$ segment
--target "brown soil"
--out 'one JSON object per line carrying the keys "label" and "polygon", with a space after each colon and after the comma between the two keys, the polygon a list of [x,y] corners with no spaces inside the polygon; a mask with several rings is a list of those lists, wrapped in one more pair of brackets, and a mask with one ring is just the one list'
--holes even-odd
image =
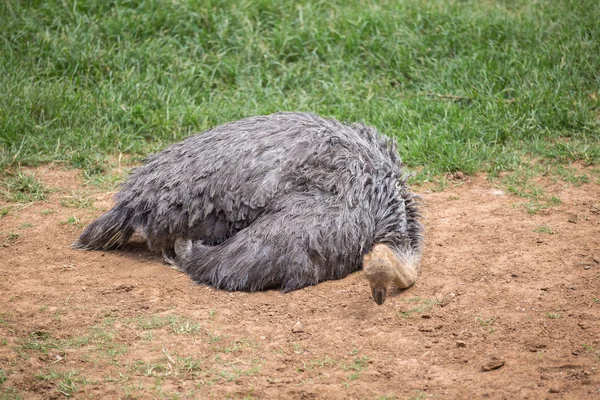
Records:
{"label": "brown soil", "polygon": [[[420,188],[425,200],[426,249],[418,284],[406,291],[391,291],[384,306],[377,306],[361,273],[287,294],[272,291],[259,293],[230,293],[194,284],[183,274],[165,265],[139,241],[115,252],[85,252],[69,248],[83,226],[64,222],[75,215],[84,225],[110,207],[111,194],[84,185],[77,172],[49,166],[36,169],[37,176],[55,190],[48,201],[22,206],[0,202],[11,209],[0,221],[0,398],[58,398],[69,394],[79,398],[290,398],[294,399],[339,398],[384,399],[401,398],[531,398],[600,398],[600,185],[587,183],[579,186],[548,180],[538,182],[548,194],[561,198],[562,204],[529,215],[520,198],[508,194],[481,176],[466,179],[439,193]],[[82,192],[93,200],[95,209],[69,207]]]}

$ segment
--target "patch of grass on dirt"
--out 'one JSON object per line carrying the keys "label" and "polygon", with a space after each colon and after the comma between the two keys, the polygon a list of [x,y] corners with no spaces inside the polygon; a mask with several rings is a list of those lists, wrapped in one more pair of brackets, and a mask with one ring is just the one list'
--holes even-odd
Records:
{"label": "patch of grass on dirt", "polygon": [[232,341],[228,346],[219,349],[225,353],[235,353],[240,351],[246,348],[252,348],[254,349],[259,347],[255,342],[250,339],[244,338],[240,338]]}
{"label": "patch of grass on dirt", "polygon": [[204,360],[188,356],[182,357],[176,355],[172,356],[163,348],[164,357],[151,361],[146,361],[138,360],[131,364],[127,367],[129,371],[147,376],[154,376],[161,377],[172,376],[176,378],[194,379],[202,375],[204,371]]}
{"label": "patch of grass on dirt", "polygon": [[78,372],[74,370],[64,372],[56,369],[49,369],[47,372],[43,373],[34,374],[34,377],[39,380],[53,382],[55,385],[55,390],[66,397],[71,397],[78,391],[78,385],[83,385],[88,383],[85,378],[78,377]]}
{"label": "patch of grass on dirt", "polygon": [[341,364],[341,370],[348,371],[352,372],[347,377],[349,381],[357,380],[360,376],[360,373],[368,366],[367,361],[368,363],[368,357],[364,356],[361,357],[355,357],[351,363],[345,363]]}
{"label": "patch of grass on dirt", "polygon": [[62,225],[68,225],[72,227],[82,228],[86,225],[77,217],[73,215],[62,221],[60,221],[61,226]]}
{"label": "patch of grass on dirt", "polygon": [[544,225],[539,225],[533,232],[547,234],[551,234],[551,235],[555,233],[553,229],[551,227]]}
{"label": "patch of grass on dirt", "polygon": [[11,242],[16,241],[21,235],[21,234],[13,232],[9,232],[4,240],[1,244],[2,245],[7,245]]}
{"label": "patch of grass on dirt", "polygon": [[50,190],[44,186],[42,182],[37,179],[34,174],[28,174],[19,170],[18,171],[7,176],[2,183],[3,190],[0,193],[7,201],[19,203],[30,203],[32,202],[46,200],[50,192]]}
{"label": "patch of grass on dirt", "polygon": [[22,399],[17,389],[13,387],[5,386],[5,384],[8,380],[9,376],[11,375],[11,371],[0,367],[0,400],[18,400]]}
{"label": "patch of grass on dirt", "polygon": [[524,203],[517,203],[516,206],[524,207],[530,214],[534,214],[541,210],[560,205],[562,203],[561,199],[555,196],[548,196],[544,191],[542,187],[535,183],[536,178],[548,171],[543,171],[541,165],[537,164],[533,166],[523,166],[511,173],[503,177],[500,181],[502,186],[509,192],[517,196],[529,200]]}
{"label": "patch of grass on dirt", "polygon": [[592,169],[591,168],[590,172],[595,178],[595,183],[600,185],[600,168],[596,169],[596,168]]}
{"label": "patch of grass on dirt", "polygon": [[243,376],[255,375],[259,372],[263,362],[258,359],[250,360],[249,366],[243,367],[238,366],[239,362],[229,363],[225,363],[219,366],[209,366],[210,363],[204,358],[197,358],[189,356],[180,356],[176,354],[171,354],[164,348],[162,348],[163,356],[150,361],[138,360],[128,365],[127,369],[129,373],[139,374],[145,376],[150,376],[165,379],[193,379],[197,381],[199,386],[211,385],[220,381],[233,381]]}
{"label": "patch of grass on dirt", "polygon": [[58,349],[62,347],[62,343],[59,340],[52,338],[50,334],[46,332],[39,331],[30,333],[27,338],[21,340],[17,351],[22,357],[28,351],[32,351],[38,353],[47,354],[52,349]]}
{"label": "patch of grass on dirt", "polygon": [[11,209],[12,208],[7,206],[5,207],[1,207],[0,210],[0,219],[1,219],[9,213]]}
{"label": "patch of grass on dirt", "polygon": [[558,312],[550,312],[546,313],[546,316],[551,319],[559,319],[561,318],[561,314]]}
{"label": "patch of grass on dirt", "polygon": [[594,356],[597,360],[598,361],[600,361],[600,350],[599,350],[591,345],[587,344],[582,344],[582,347],[585,352]]}
{"label": "patch of grass on dirt", "polygon": [[138,329],[145,330],[151,330],[160,329],[166,326],[170,327],[172,332],[176,334],[195,335],[201,333],[201,327],[199,323],[181,316],[171,315],[167,316],[141,316],[131,319],[124,320],[125,323],[134,323]]}
{"label": "patch of grass on dirt", "polygon": [[126,177],[129,173],[120,171],[115,171],[111,169],[107,169],[105,173],[98,174],[88,175],[84,173],[84,185],[92,185],[103,190],[107,191],[111,191],[117,188]]}
{"label": "patch of grass on dirt", "polygon": [[64,207],[79,208],[79,209],[83,208],[92,209],[93,207],[93,200],[87,196],[90,195],[85,193],[76,191],[71,194],[60,199],[60,204]]}
{"label": "patch of grass on dirt", "polygon": [[319,368],[330,367],[336,365],[338,362],[334,359],[326,355],[321,358],[316,359],[310,361],[310,367],[313,368]]}
{"label": "patch of grass on dirt", "polygon": [[589,176],[585,173],[583,173],[574,168],[567,166],[558,164],[560,165],[555,165],[552,171],[554,175],[562,180],[562,181],[570,183],[576,186],[591,182]]}
{"label": "patch of grass on dirt", "polygon": [[0,313],[0,325],[7,325],[11,319],[11,315],[6,313]]}
{"label": "patch of grass on dirt", "polygon": [[18,345],[14,350],[23,358],[27,358],[30,353],[38,353],[46,355],[53,353],[61,354],[68,349],[75,349],[86,348],[87,356],[91,359],[104,359],[113,362],[118,357],[126,353],[128,349],[126,345],[119,343],[116,339],[116,333],[114,329],[106,329],[106,327],[98,325],[94,325],[88,329],[85,333],[68,338],[62,339],[55,339],[50,333],[40,331],[31,333],[25,338],[20,340]]}
{"label": "patch of grass on dirt", "polygon": [[221,341],[224,337],[223,335],[219,334],[209,331],[206,332],[206,333],[208,337],[208,343],[216,343]]}
{"label": "patch of grass on dirt", "polygon": [[479,324],[481,326],[485,328],[491,333],[495,332],[496,329],[493,326],[494,322],[496,321],[496,317],[491,317],[487,318],[483,317],[475,317],[475,319]]}
{"label": "patch of grass on dirt", "polygon": [[428,398],[428,394],[422,391],[418,390],[417,390],[414,395],[412,395],[407,399],[410,400],[424,400]]}
{"label": "patch of grass on dirt", "polygon": [[415,306],[405,311],[400,311],[396,314],[403,318],[407,318],[416,313],[421,314],[426,312],[439,303],[438,299],[423,299],[417,296],[412,298],[404,299],[404,301]]}

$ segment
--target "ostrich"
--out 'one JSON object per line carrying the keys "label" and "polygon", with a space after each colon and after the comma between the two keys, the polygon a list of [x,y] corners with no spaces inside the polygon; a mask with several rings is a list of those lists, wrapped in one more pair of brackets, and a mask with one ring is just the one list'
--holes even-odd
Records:
{"label": "ostrich", "polygon": [[390,282],[401,288],[410,287],[416,280],[423,244],[417,197],[409,191],[394,141],[377,133],[375,128],[358,123],[350,125],[311,114],[287,112],[248,118],[222,125],[191,137],[149,157],[143,165],[135,169],[115,197],[115,205],[86,228],[73,247],[90,250],[106,250],[121,247],[136,230],[145,238],[151,250],[162,251],[165,260],[188,274],[197,282],[232,291],[254,291],[277,289],[287,292],[328,280],[339,279],[363,268],[376,304],[383,304]]}

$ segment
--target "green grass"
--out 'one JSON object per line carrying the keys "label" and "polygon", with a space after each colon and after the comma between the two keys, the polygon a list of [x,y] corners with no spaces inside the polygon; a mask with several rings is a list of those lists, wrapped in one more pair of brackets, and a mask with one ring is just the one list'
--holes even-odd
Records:
{"label": "green grass", "polygon": [[600,361],[600,350],[597,349],[590,345],[586,344],[582,344],[582,347],[585,352],[595,357],[597,361]]}
{"label": "green grass", "polygon": [[524,157],[564,163],[580,160],[588,164],[600,161],[599,117],[600,57],[600,3],[595,0],[486,1],[406,0],[359,1],[191,0],[59,0],[35,1],[5,0],[0,5],[0,43],[0,171],[13,166],[58,160],[82,169],[91,182],[106,173],[107,157],[123,154],[142,156],[203,129],[246,116],[286,110],[310,111],[348,121],[363,121],[398,139],[400,152],[407,164],[420,172],[420,180],[448,171],[495,171],[516,168]]}
{"label": "green grass", "polygon": [[544,225],[540,225],[533,231],[537,233],[553,234],[555,233],[553,229],[551,227]]}
{"label": "green grass", "polygon": [[87,193],[84,193],[76,191],[71,193],[71,195],[63,197],[60,201],[61,206],[65,207],[80,208],[84,208],[93,209],[93,199],[89,198]]}
{"label": "green grass", "polygon": [[514,205],[523,207],[531,214],[535,214],[539,211],[545,209],[558,206],[562,204],[562,200],[555,196],[549,196],[545,193],[543,188],[534,181],[541,175],[548,175],[556,179],[560,178],[568,182],[570,177],[575,175],[565,173],[566,169],[554,165],[547,167],[543,164],[539,164],[531,165],[524,164],[518,167],[510,174],[500,179],[500,182],[507,191],[526,200],[524,203],[517,203]]}
{"label": "green grass", "polygon": [[28,203],[36,201],[46,200],[49,193],[49,190],[32,174],[28,174],[19,170],[15,173],[10,175],[0,183],[0,194],[9,201],[20,203]]}
{"label": "green grass", "polygon": [[439,303],[439,301],[435,299],[423,299],[417,296],[418,297],[408,298],[403,300],[407,302],[412,305],[408,310],[404,311],[400,311],[396,314],[403,318],[407,318],[416,313],[421,314],[426,312]]}
{"label": "green grass", "polygon": [[200,324],[198,322],[176,315],[170,315],[168,316],[141,316],[131,319],[126,320],[126,322],[135,324],[138,329],[145,330],[151,330],[160,329],[164,327],[169,326],[172,333],[187,335],[197,335],[202,332]]}
{"label": "green grass", "polygon": [[1,219],[5,216],[9,214],[10,210],[10,207],[4,207],[0,208],[0,219]]}
{"label": "green grass", "polygon": [[78,391],[78,384],[83,384],[87,383],[85,379],[79,378],[77,371],[73,371],[64,372],[53,369],[51,369],[46,373],[38,373],[34,375],[35,378],[42,381],[50,381],[56,384],[55,390],[66,397],[71,397]]}
{"label": "green grass", "polygon": [[84,226],[85,226],[85,224],[81,222],[81,220],[77,217],[73,215],[62,221],[60,221],[61,226],[62,225],[67,225],[76,227],[80,228]]}

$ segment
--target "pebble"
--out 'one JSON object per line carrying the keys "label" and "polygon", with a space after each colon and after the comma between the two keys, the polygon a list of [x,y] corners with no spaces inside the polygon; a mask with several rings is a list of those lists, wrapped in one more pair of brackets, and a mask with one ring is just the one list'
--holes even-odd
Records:
{"label": "pebble", "polygon": [[590,325],[589,325],[584,322],[579,322],[578,325],[580,328],[586,330],[584,329],[589,329],[590,327]]}
{"label": "pebble", "polygon": [[482,370],[485,371],[489,371],[497,369],[501,367],[505,364],[505,361],[495,356],[491,356],[487,358],[485,362],[482,366]]}
{"label": "pebble", "polygon": [[439,304],[440,304],[440,307],[444,307],[447,305],[455,298],[456,294],[451,292],[447,294],[443,296],[443,297]]}
{"label": "pebble", "polygon": [[466,343],[463,341],[460,340],[456,341],[456,346],[460,348],[464,348],[466,347]]}
{"label": "pebble", "polygon": [[299,321],[297,321],[292,328],[292,332],[295,333],[302,333],[304,330],[303,324]]}

